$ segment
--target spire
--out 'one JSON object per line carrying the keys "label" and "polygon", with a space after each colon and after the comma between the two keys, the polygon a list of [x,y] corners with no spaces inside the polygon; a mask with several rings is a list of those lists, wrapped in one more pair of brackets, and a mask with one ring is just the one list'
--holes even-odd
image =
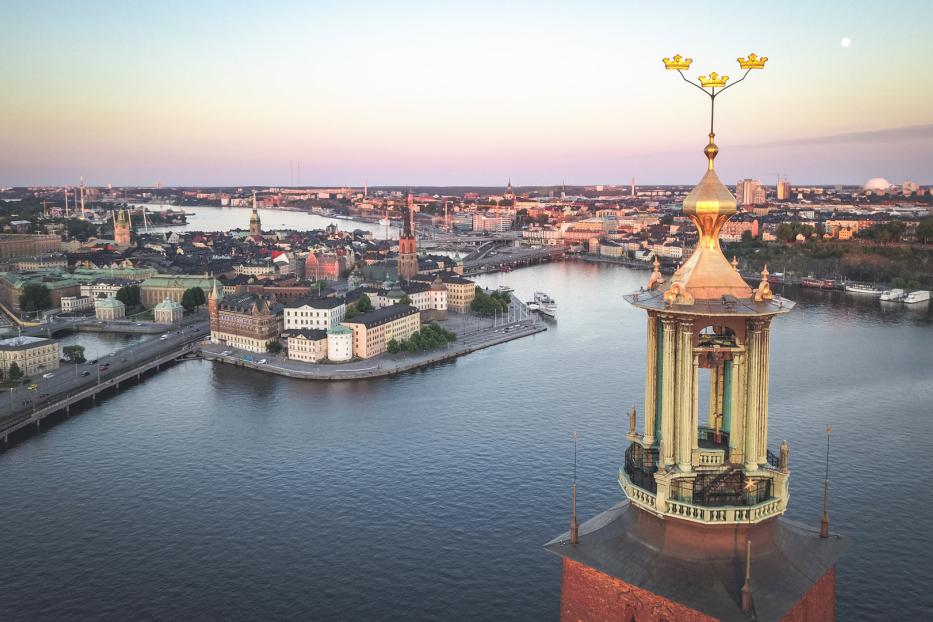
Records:
{"label": "spire", "polygon": [[826,431],[827,444],[826,447],[826,460],[824,484],[823,503],[823,512],[821,521],[820,538],[828,538],[830,534],[829,529],[830,522],[829,517],[829,460],[830,438],[832,430],[832,426],[827,426]]}
{"label": "spire", "polygon": [[255,188],[252,192],[252,208],[254,212],[255,213],[257,209],[257,200]]}
{"label": "spire", "polygon": [[751,538],[747,536],[746,541],[745,579],[744,585],[741,590],[741,604],[743,612],[749,613],[752,609],[752,595],[750,581],[751,547]]}
{"label": "spire", "polygon": [[575,431],[573,434],[574,449],[573,460],[573,472],[572,495],[572,513],[570,529],[570,543],[574,545],[578,544],[579,538],[576,510],[576,465],[577,443],[577,434]]}

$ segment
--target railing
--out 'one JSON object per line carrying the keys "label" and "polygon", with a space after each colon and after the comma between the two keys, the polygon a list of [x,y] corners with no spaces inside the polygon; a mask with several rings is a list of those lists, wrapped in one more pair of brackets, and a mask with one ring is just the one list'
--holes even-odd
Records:
{"label": "railing", "polygon": [[771,499],[762,503],[747,507],[731,506],[709,508],[690,503],[673,500],[668,500],[666,515],[696,522],[711,523],[754,523],[780,514],[785,510],[780,499]]}
{"label": "railing", "polygon": [[637,443],[633,443],[626,449],[625,456],[624,469],[630,480],[634,485],[651,493],[657,493],[657,484],[653,475],[657,470],[658,454],[657,450],[646,449]]}
{"label": "railing", "polygon": [[775,455],[769,448],[766,453],[767,461],[769,467],[775,470],[780,470],[780,460],[779,456]]}

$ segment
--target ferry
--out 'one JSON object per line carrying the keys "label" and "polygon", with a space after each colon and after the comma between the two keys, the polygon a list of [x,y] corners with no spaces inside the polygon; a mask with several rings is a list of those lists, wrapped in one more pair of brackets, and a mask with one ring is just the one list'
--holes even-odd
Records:
{"label": "ferry", "polygon": [[537,305],[537,311],[541,314],[552,319],[556,319],[557,311],[557,303],[545,293],[539,292],[534,293],[534,301]]}
{"label": "ferry", "polygon": [[864,295],[875,297],[880,297],[883,291],[871,285],[867,285],[854,283],[845,285],[845,293]]}
{"label": "ferry", "polygon": [[880,300],[884,302],[903,302],[907,295],[903,289],[892,289],[883,291],[880,296]]}
{"label": "ferry", "polygon": [[906,304],[916,304],[924,302],[928,302],[930,300],[931,294],[929,290],[917,290],[909,293],[902,301]]}
{"label": "ferry", "polygon": [[832,279],[828,279],[816,278],[811,275],[805,278],[801,278],[800,283],[802,287],[822,289],[835,289],[835,281]]}

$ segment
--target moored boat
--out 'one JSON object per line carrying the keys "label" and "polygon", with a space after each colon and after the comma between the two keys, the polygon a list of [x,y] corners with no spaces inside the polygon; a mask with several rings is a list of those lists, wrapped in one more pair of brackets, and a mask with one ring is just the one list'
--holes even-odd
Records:
{"label": "moored boat", "polygon": [[896,289],[887,290],[883,291],[880,296],[880,300],[884,302],[902,302],[906,298],[907,294],[903,289]]}
{"label": "moored boat", "polygon": [[872,285],[853,283],[847,283],[845,286],[845,292],[847,293],[870,296],[880,297],[883,291]]}
{"label": "moored boat", "polygon": [[536,292],[534,295],[534,300],[538,307],[537,311],[541,314],[550,318],[556,319],[557,311],[557,303],[545,293],[541,292]]}
{"label": "moored boat", "polygon": [[926,290],[917,290],[909,293],[902,301],[906,304],[917,304],[929,301],[931,296],[930,291]]}

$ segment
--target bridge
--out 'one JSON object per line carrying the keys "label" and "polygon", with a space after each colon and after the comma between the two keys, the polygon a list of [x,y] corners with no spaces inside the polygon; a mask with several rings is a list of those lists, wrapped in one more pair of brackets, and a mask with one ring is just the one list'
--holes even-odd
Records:
{"label": "bridge", "polygon": [[[96,401],[98,394],[107,391],[119,390],[121,384],[132,380],[141,381],[143,374],[170,364],[182,357],[193,354],[196,349],[196,342],[202,340],[209,333],[206,321],[183,328],[177,328],[163,337],[149,339],[116,351],[98,360],[79,364],[65,364],[48,377],[36,378],[29,387],[21,385],[0,389],[0,436],[6,446],[10,434],[30,426],[40,429],[45,418],[60,412],[69,413],[72,406],[87,399]],[[1,395],[8,392],[9,400]]]}
{"label": "bridge", "polygon": [[497,271],[505,267],[514,268],[536,264],[562,258],[568,250],[558,245],[540,248],[508,248],[496,251],[490,248],[482,258],[463,261],[464,275],[473,275]]}

